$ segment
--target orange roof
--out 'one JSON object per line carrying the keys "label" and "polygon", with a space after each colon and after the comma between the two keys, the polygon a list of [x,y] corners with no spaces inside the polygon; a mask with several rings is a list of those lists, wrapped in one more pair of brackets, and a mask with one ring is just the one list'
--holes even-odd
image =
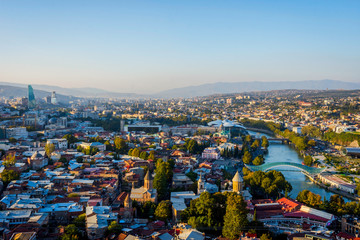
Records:
{"label": "orange roof", "polygon": [[282,198],[276,201],[284,207],[289,208],[294,208],[300,205],[301,204],[297,202],[297,201],[285,198],[285,197]]}

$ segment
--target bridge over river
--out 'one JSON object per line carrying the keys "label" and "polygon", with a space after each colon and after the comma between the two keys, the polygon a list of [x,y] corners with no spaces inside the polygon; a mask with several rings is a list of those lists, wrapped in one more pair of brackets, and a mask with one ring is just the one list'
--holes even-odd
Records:
{"label": "bridge over river", "polygon": [[266,163],[258,166],[248,165],[245,164],[245,165],[249,170],[254,171],[263,171],[265,172],[278,167],[282,167],[282,166],[294,168],[306,173],[310,175],[313,175],[318,174],[326,170],[326,168],[319,168],[311,167],[297,163],[289,162],[273,162],[269,163]]}

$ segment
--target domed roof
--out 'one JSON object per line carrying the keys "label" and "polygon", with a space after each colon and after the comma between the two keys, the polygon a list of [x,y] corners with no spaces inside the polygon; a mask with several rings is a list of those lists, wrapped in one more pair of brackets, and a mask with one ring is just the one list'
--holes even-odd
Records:
{"label": "domed roof", "polygon": [[49,121],[49,124],[54,124],[58,121],[57,120],[56,118],[53,118],[49,119],[48,123]]}
{"label": "domed roof", "polygon": [[242,182],[243,180],[238,171],[237,171],[235,175],[232,180],[234,182]]}
{"label": "domed roof", "polygon": [[43,158],[43,155],[42,155],[37,151],[35,152],[34,153],[31,157],[31,159],[38,159]]}

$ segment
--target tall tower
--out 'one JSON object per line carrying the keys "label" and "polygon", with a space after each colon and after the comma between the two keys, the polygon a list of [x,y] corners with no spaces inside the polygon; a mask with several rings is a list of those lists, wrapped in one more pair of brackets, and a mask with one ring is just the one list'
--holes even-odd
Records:
{"label": "tall tower", "polygon": [[128,208],[132,208],[132,201],[130,197],[130,193],[129,195],[128,193],[124,201],[124,207],[130,209]]}
{"label": "tall tower", "polygon": [[51,104],[57,104],[56,92],[54,91],[53,90],[51,97]]}
{"label": "tall tower", "polygon": [[148,171],[144,178],[144,188],[148,190],[154,189],[153,188],[153,180],[152,180],[150,172]]}
{"label": "tall tower", "polygon": [[198,182],[198,194],[200,194],[205,191],[205,184],[203,180],[202,181],[202,176],[200,172],[200,176]]}
{"label": "tall tower", "polygon": [[36,102],[34,93],[33,89],[31,85],[28,85],[28,107],[31,109],[36,107]]}
{"label": "tall tower", "polygon": [[243,190],[242,189],[243,180],[238,171],[237,171],[235,175],[232,180],[233,186],[233,192],[239,193]]}

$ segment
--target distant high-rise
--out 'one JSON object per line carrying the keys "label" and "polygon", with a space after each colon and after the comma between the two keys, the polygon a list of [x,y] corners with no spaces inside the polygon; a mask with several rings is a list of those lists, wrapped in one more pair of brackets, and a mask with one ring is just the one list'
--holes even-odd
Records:
{"label": "distant high-rise", "polygon": [[31,108],[35,108],[36,106],[36,102],[34,93],[33,89],[31,85],[28,85],[28,107]]}
{"label": "distant high-rise", "polygon": [[51,97],[51,104],[57,104],[56,92],[54,91],[53,90]]}

